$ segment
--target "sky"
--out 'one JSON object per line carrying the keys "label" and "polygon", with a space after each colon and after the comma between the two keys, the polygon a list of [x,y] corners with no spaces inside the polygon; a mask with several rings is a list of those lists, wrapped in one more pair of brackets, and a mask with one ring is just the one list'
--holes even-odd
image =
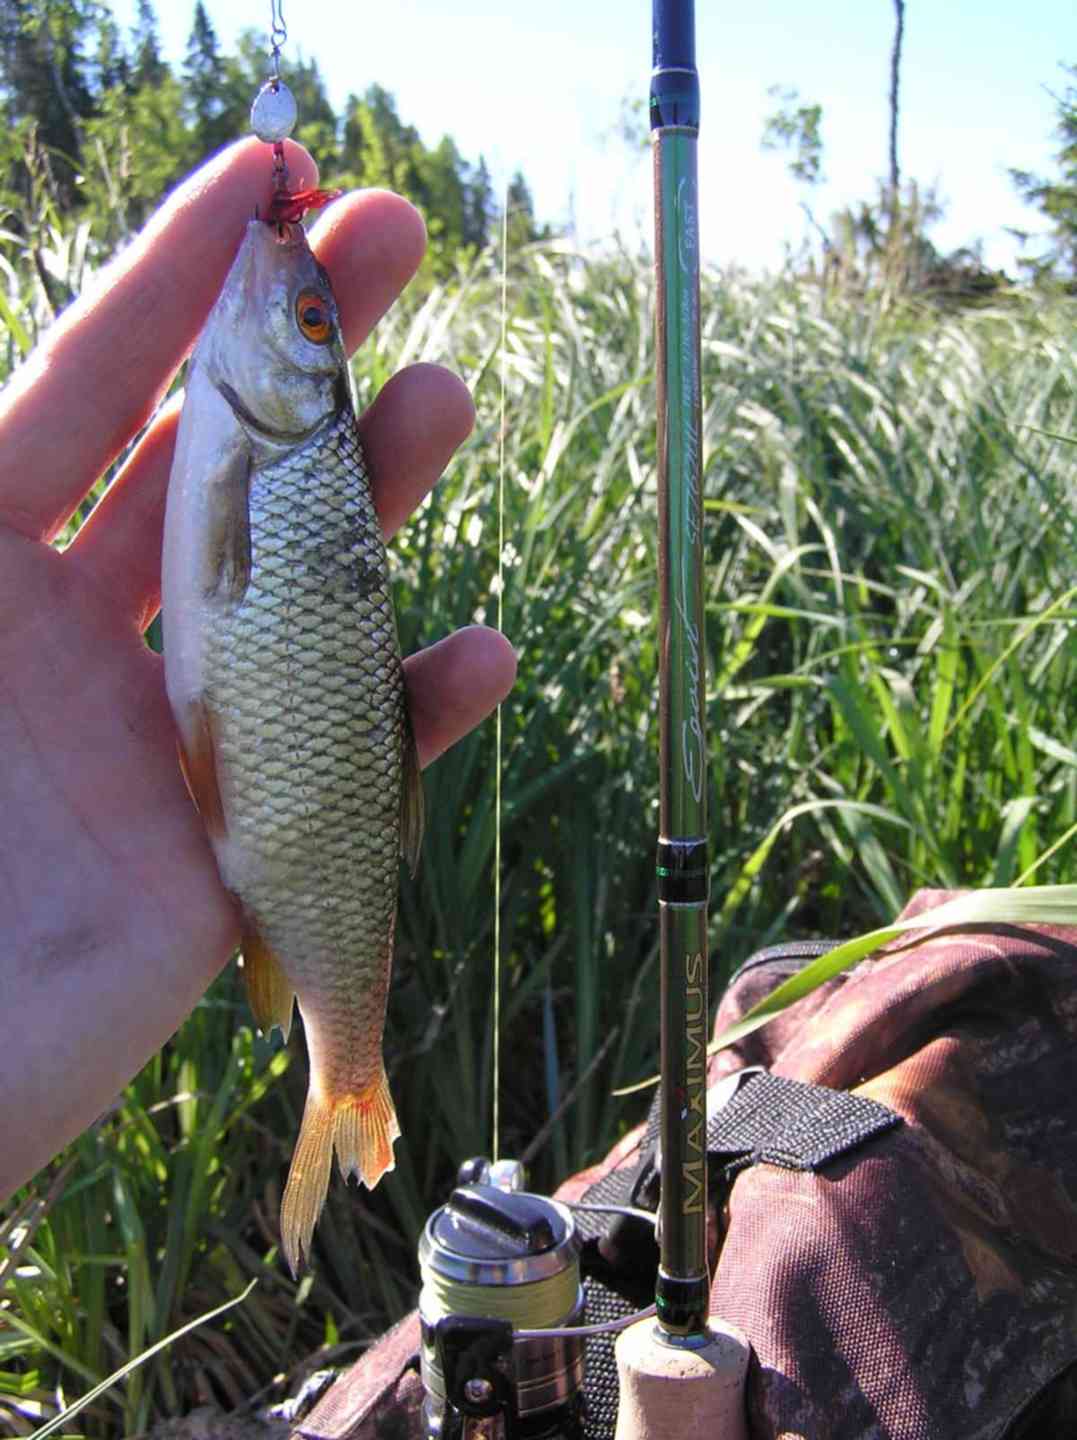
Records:
{"label": "sky", "polygon": [[[650,0],[458,0],[384,0],[379,6],[343,0],[284,0],[287,56],[317,59],[335,109],[374,82],[393,92],[402,121],[415,125],[428,146],[449,133],[466,160],[484,156],[499,190],[515,170],[523,170],[540,219],[569,227],[581,243],[650,238],[650,157],[632,153],[615,134],[622,105],[649,93]],[[875,181],[887,174],[889,56],[895,18],[892,0],[763,0],[734,6],[715,0],[696,0],[702,115],[699,156],[701,237],[705,259],[757,269],[776,268],[805,235],[804,198],[824,225],[836,209],[875,196]],[[930,236],[943,253],[979,241],[987,264],[1013,272],[1018,248],[1006,227],[1043,231],[1040,214],[1021,202],[1008,177],[1008,167],[1054,174],[1055,92],[1066,86],[1059,62],[1077,63],[1077,6],[1070,0],[907,0],[898,151],[903,176],[937,188],[946,213]],[[759,148],[772,85],[795,88],[805,103],[821,103],[824,182],[810,196],[787,175],[785,158]],[[204,0],[224,47],[245,27],[269,31],[270,0]],[[182,60],[195,0],[156,0],[165,52],[172,62]],[[135,0],[119,0],[112,6],[121,25],[132,22]]]}

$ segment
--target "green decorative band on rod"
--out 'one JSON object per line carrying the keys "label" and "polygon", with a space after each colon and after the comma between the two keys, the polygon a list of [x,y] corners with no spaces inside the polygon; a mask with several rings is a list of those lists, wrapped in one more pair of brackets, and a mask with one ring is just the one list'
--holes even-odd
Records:
{"label": "green decorative band on rod", "polygon": [[709,1279],[706,1275],[683,1278],[668,1275],[660,1269],[656,1294],[656,1308],[657,1318],[664,1327],[676,1334],[690,1334],[699,1330],[698,1316],[707,1316],[709,1305]]}
{"label": "green decorative band on rod", "polygon": [[706,903],[708,896],[709,862],[707,837],[671,839],[663,837],[658,841],[656,870],[659,901],[672,904],[687,904]]}

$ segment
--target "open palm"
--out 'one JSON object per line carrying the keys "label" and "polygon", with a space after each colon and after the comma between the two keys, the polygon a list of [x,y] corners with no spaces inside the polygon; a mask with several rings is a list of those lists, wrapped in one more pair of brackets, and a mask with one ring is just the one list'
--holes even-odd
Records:
{"label": "open palm", "polygon": [[[141,637],[159,604],[161,527],[178,410],[165,407],[66,553],[48,544],[98,477],[152,413],[211,307],[255,204],[269,197],[267,149],[248,141],[222,154],[180,188],[94,289],[67,312],[0,397],[0,896],[4,1030],[0,1064],[5,1134],[0,1149],[0,1199],[96,1117],[195,1004],[236,944],[236,918],[179,771],[161,661]],[[436,367],[416,366],[391,380],[360,422],[380,514],[390,535],[432,484],[472,424],[471,401],[460,381]],[[422,222],[406,201],[368,191],[338,201],[311,237],[332,278],[349,349],[360,343],[414,272],[424,249]],[[406,661],[409,701],[422,759],[428,762],[485,716],[510,687],[515,667],[510,646],[497,633],[472,627]],[[315,180],[310,157],[288,148],[295,187]]]}

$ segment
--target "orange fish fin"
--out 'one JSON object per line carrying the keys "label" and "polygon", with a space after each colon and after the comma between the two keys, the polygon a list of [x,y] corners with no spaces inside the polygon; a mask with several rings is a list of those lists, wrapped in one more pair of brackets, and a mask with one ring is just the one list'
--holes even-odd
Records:
{"label": "orange fish fin", "polygon": [[206,597],[237,605],[243,599],[250,582],[252,566],[249,507],[249,487],[252,459],[249,449],[243,448],[231,453],[211,482],[208,500],[207,554],[206,561],[208,580]]}
{"label": "orange fish fin", "polygon": [[401,850],[412,874],[416,873],[425,824],[425,801],[417,746],[410,722],[406,717],[404,730],[402,762],[401,809]]}
{"label": "orange fish fin", "polygon": [[295,991],[283,968],[250,918],[245,916],[243,920],[241,948],[244,962],[243,969],[249,1002],[258,1028],[262,1033],[268,1035],[273,1026],[278,1026],[287,1042],[292,1020]]}
{"label": "orange fish fin", "polygon": [[282,1247],[293,1276],[308,1262],[313,1232],[326,1198],[334,1147],[345,1178],[357,1176],[371,1189],[386,1171],[394,1167],[393,1142],[401,1134],[383,1067],[377,1079],[358,1093],[336,1098],[323,1095],[310,1088],[283,1198],[281,1214]]}
{"label": "orange fish fin", "polygon": [[336,1107],[334,1142],[341,1171],[346,1179],[357,1177],[370,1189],[374,1188],[384,1173],[394,1168],[393,1143],[401,1133],[383,1066],[378,1077],[357,1097],[350,1097]]}
{"label": "orange fish fin", "polygon": [[226,828],[216,765],[216,749],[212,723],[212,713],[203,699],[188,702],[184,723],[177,741],[181,768],[190,794],[210,835],[216,838],[223,836]]}

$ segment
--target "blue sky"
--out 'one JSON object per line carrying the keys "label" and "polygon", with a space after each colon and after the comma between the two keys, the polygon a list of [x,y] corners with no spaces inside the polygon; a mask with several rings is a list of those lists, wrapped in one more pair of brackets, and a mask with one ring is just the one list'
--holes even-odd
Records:
{"label": "blue sky", "polygon": [[[428,144],[449,132],[467,159],[484,154],[499,185],[518,167],[530,182],[540,218],[573,225],[581,241],[650,233],[649,165],[611,137],[624,98],[646,97],[650,59],[650,0],[546,0],[540,5],[509,0],[385,0],[377,6],[329,0],[284,0],[290,54],[317,58],[334,105],[376,81],[395,94],[402,119],[417,126]],[[754,267],[779,265],[786,244],[798,244],[806,224],[798,204],[804,192],[788,178],[782,157],[761,152],[759,143],[772,84],[795,87],[805,101],[822,104],[825,183],[811,200],[823,221],[839,206],[869,197],[886,169],[888,61],[894,20],[891,0],[764,0],[735,7],[715,0],[697,0],[698,53],[703,97],[703,127],[700,144],[702,240],[709,259]],[[932,236],[944,251],[980,239],[988,264],[1012,266],[1016,248],[1004,227],[1038,228],[1038,215],[1020,203],[1006,174],[1009,166],[1051,172],[1055,115],[1048,88],[1062,89],[1061,59],[1077,63],[1077,11],[1072,0],[908,0],[899,151],[904,175],[936,186],[948,209]],[[214,25],[226,46],[241,28],[269,29],[269,0],[205,0]],[[168,57],[181,58],[190,26],[193,0],[157,0]],[[128,24],[135,0],[118,0],[113,9]]]}

